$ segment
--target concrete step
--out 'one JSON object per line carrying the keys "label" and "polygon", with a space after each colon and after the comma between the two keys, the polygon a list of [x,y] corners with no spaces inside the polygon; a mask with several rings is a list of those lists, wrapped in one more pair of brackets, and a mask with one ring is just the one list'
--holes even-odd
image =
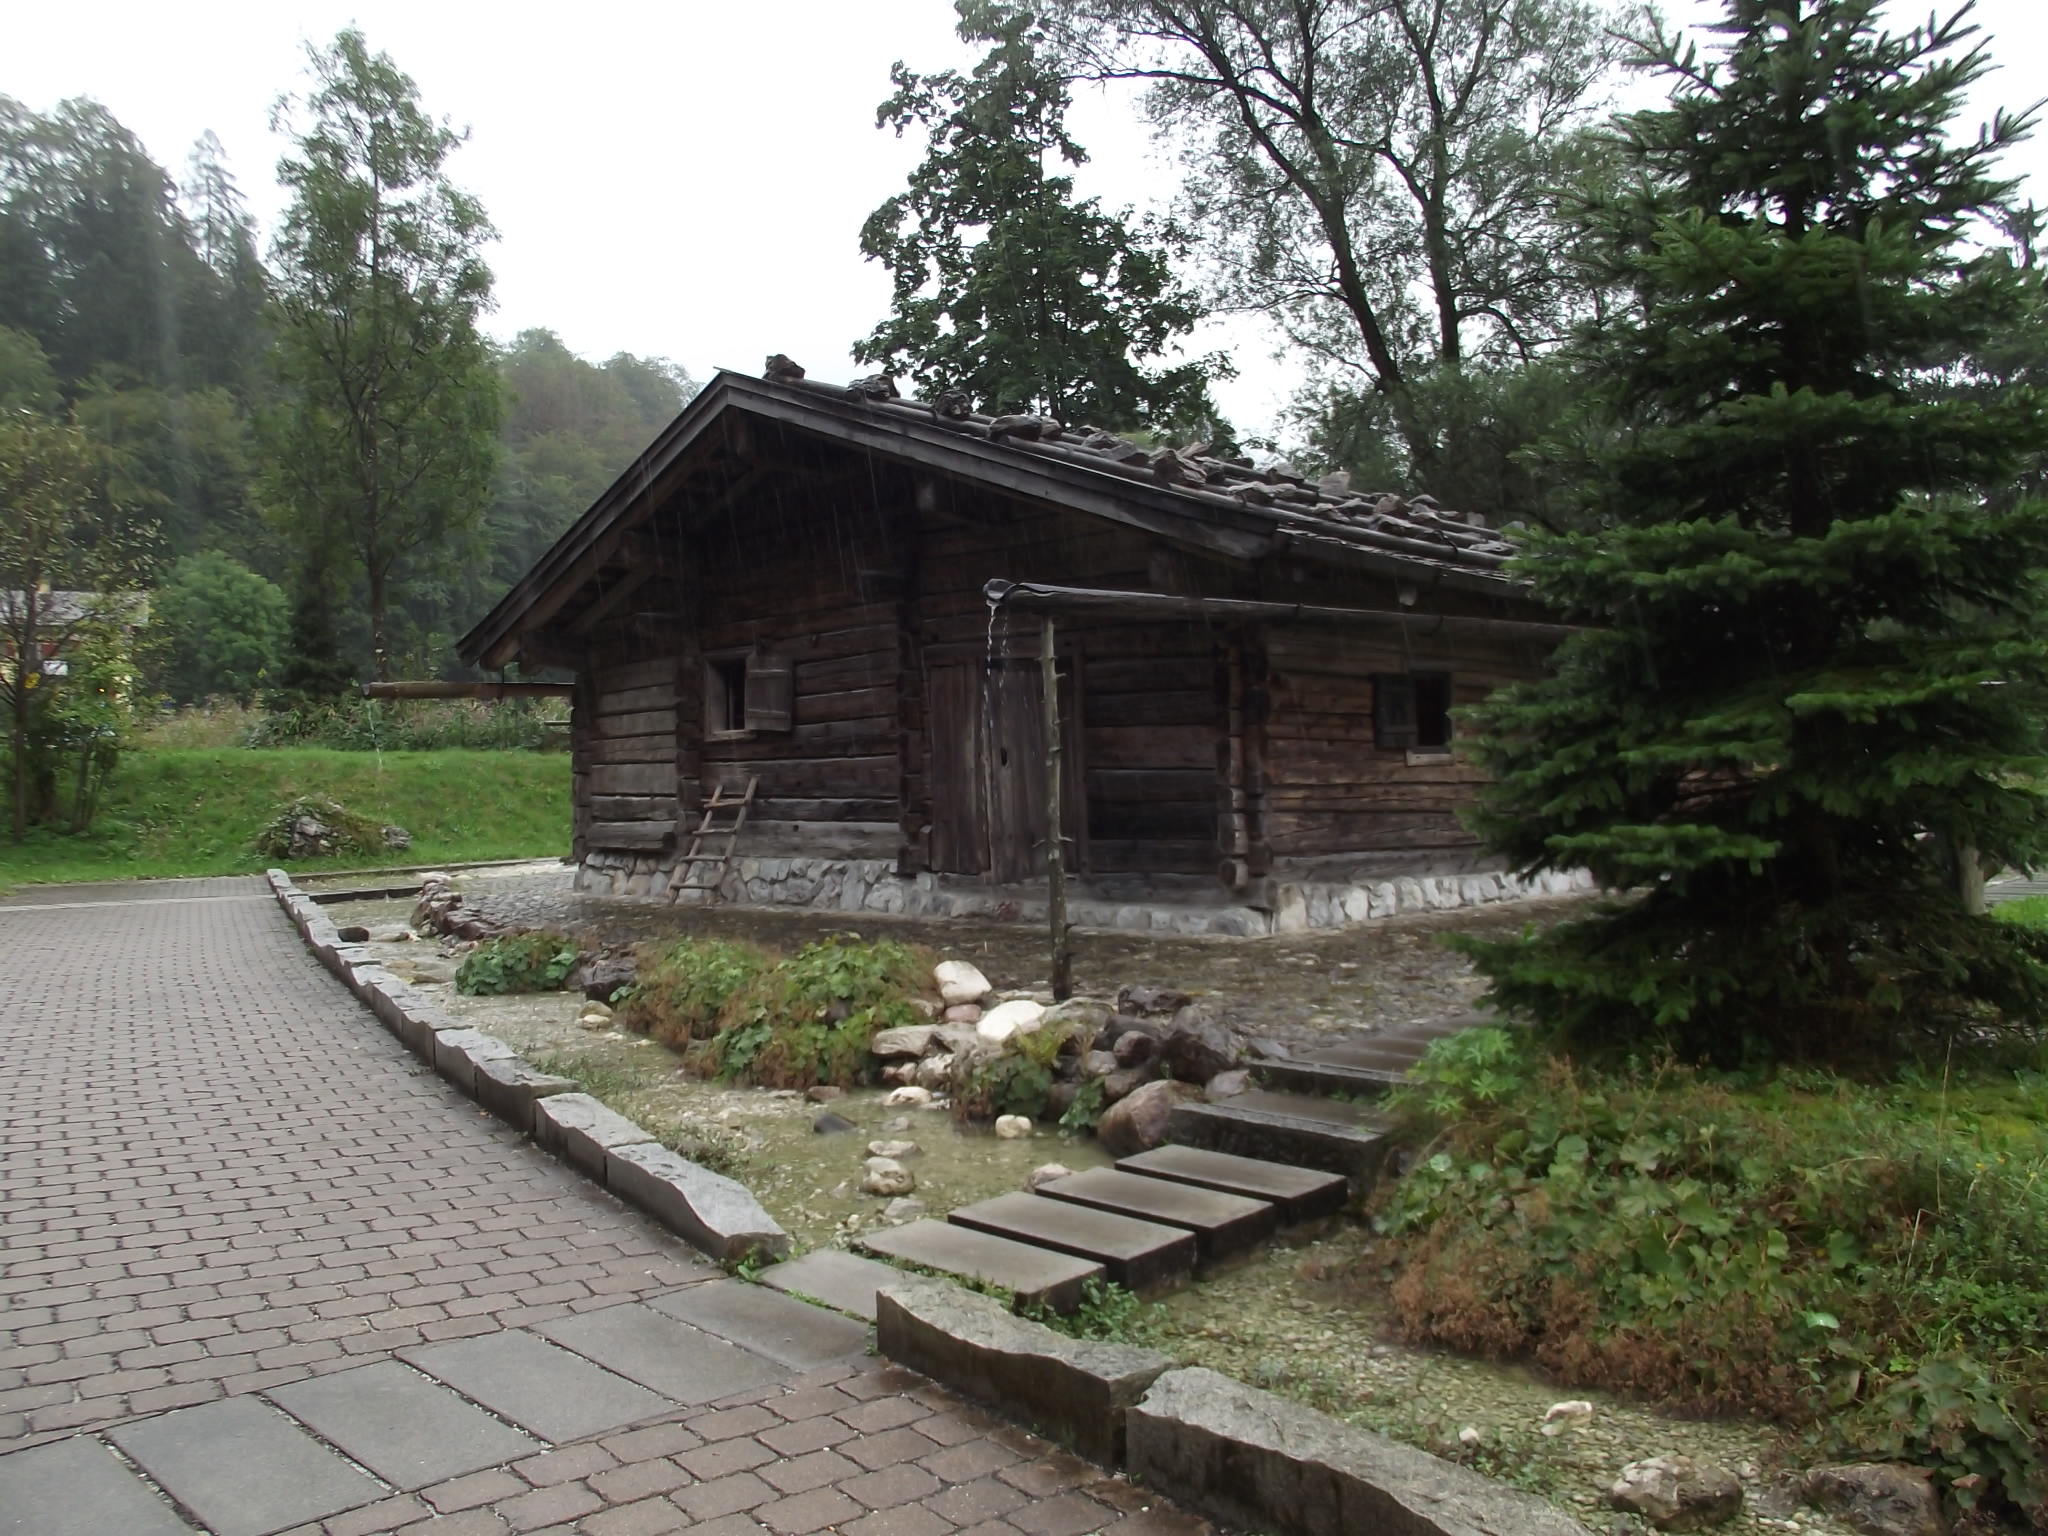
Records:
{"label": "concrete step", "polygon": [[1071,1313],[1081,1304],[1085,1282],[1107,1278],[1104,1264],[944,1222],[923,1220],[862,1235],[856,1245],[877,1256],[909,1263],[959,1279],[1000,1287],[1012,1293],[1019,1308],[1042,1308]]}
{"label": "concrete step", "polygon": [[1279,1209],[1268,1201],[1144,1176],[1138,1173],[1097,1168],[1044,1184],[1035,1191],[1037,1195],[1194,1232],[1199,1260],[1205,1263],[1221,1260],[1255,1245],[1277,1230]]}
{"label": "concrete step", "polygon": [[1491,1013],[1469,1013],[1408,1025],[1394,1031],[1318,1048],[1302,1048],[1256,1063],[1253,1076],[1264,1086],[1292,1092],[1356,1098],[1375,1098],[1408,1080],[1408,1072],[1436,1040],[1463,1030],[1497,1022]]}
{"label": "concrete step", "polygon": [[953,1211],[947,1219],[952,1224],[1098,1262],[1113,1282],[1142,1293],[1173,1284],[1190,1274],[1198,1253],[1192,1231],[1025,1193],[1011,1193]]}
{"label": "concrete step", "polygon": [[1182,1103],[1173,1108],[1166,1137],[1172,1143],[1342,1174],[1360,1189],[1371,1181],[1388,1149],[1384,1129],[1366,1106],[1328,1097],[1253,1088],[1217,1103]]}
{"label": "concrete step", "polygon": [[1120,1170],[1273,1203],[1283,1224],[1292,1224],[1329,1215],[1342,1209],[1348,1197],[1347,1181],[1342,1175],[1170,1143],[1117,1161]]}

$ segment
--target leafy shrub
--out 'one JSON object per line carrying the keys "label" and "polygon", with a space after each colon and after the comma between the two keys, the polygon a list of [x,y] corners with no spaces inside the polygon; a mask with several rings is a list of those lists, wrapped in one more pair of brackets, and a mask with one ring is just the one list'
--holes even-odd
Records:
{"label": "leafy shrub", "polygon": [[1534,1058],[1526,1042],[1458,1037],[1439,1043],[1393,1106],[1412,1134],[1431,1136],[1414,1168],[1384,1200],[1378,1222],[1402,1262],[1393,1302],[1408,1336],[1492,1356],[1529,1356],[1567,1382],[1638,1392],[1698,1409],[1756,1411],[1806,1425],[1832,1452],[1908,1457],[1939,1469],[1962,1505],[1981,1498],[2037,1509],[2048,1494],[2041,1444],[2048,1417],[2048,1097],[2030,1075],[1966,1087],[1911,1079],[1880,1089],[1813,1074],[1721,1078],[1675,1065],[1600,1074]]}
{"label": "leafy shrub", "polygon": [[559,699],[467,700],[374,700],[346,697],[329,702],[300,700],[264,715],[248,732],[242,744],[251,748],[313,746],[352,751],[497,750],[546,750],[567,748],[567,702]]}
{"label": "leafy shrub", "polygon": [[1058,1122],[1059,1130],[1071,1134],[1092,1132],[1099,1123],[1106,1109],[1104,1084],[1101,1078],[1088,1078],[1081,1083],[1073,1100]]}
{"label": "leafy shrub", "polygon": [[976,1062],[952,1097],[952,1113],[957,1120],[986,1120],[1001,1115],[1022,1115],[1035,1120],[1045,1114],[1054,1078],[1049,1068],[1028,1055],[1007,1053]]}
{"label": "leafy shrub", "polygon": [[682,1049],[694,1039],[707,1039],[717,1033],[726,1005],[773,963],[773,957],[757,946],[726,941],[686,939],[649,957],[644,951],[634,985],[616,1010],[621,1026],[648,1034],[665,1043]]}
{"label": "leafy shrub", "polygon": [[1156,1303],[1147,1304],[1123,1285],[1092,1278],[1084,1283],[1081,1302],[1073,1313],[1061,1314],[1041,1306],[1027,1310],[1025,1316],[1077,1339],[1147,1345],[1158,1338],[1168,1315],[1164,1307]]}
{"label": "leafy shrub", "polygon": [[[919,1022],[923,1016],[915,1006],[931,968],[927,955],[889,939],[868,943],[848,934],[812,943],[793,956],[760,965],[762,954],[736,946],[700,945],[678,960],[670,991],[651,997],[644,1015],[629,1009],[629,1019],[650,1018],[672,998],[678,1000],[670,1029],[687,1022],[694,1040],[686,1063],[704,1075],[774,1087],[806,1087],[821,1083],[849,1086],[874,1081],[878,1066],[868,1047],[875,1031]],[[704,1022],[716,1025],[705,1038]]]}
{"label": "leafy shrub", "polygon": [[456,972],[456,986],[463,995],[492,995],[558,990],[580,959],[575,941],[560,933],[538,930],[489,940],[469,952]]}
{"label": "leafy shrub", "polygon": [[[1036,1119],[1045,1117],[1055,1079],[1056,1058],[1075,1047],[1090,1030],[1082,1021],[1054,1016],[1032,1031],[1014,1034],[1001,1055],[965,1061],[966,1071],[956,1074],[956,1086],[952,1098],[952,1113],[956,1120],[977,1121],[1010,1114]],[[1093,1101],[1099,1119],[1101,1090],[1098,1082]]]}

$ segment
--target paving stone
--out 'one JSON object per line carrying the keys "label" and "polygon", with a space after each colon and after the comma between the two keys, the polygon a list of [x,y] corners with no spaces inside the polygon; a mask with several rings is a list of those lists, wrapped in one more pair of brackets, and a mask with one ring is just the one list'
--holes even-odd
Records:
{"label": "paving stone", "polygon": [[1039,1197],[1065,1201],[1195,1232],[1198,1255],[1203,1261],[1215,1261],[1243,1251],[1271,1235],[1278,1227],[1278,1209],[1270,1202],[1110,1169],[1096,1168],[1043,1184],[1034,1191]]}
{"label": "paving stone", "polygon": [[1114,1467],[1122,1462],[1126,1412],[1174,1362],[1166,1354],[1130,1346],[1077,1339],[1011,1314],[995,1300],[947,1283],[909,1278],[879,1295],[878,1346],[886,1357],[1032,1428],[1096,1462]]}
{"label": "paving stone", "polygon": [[264,1402],[241,1395],[116,1427],[108,1438],[219,1536],[266,1536],[380,1499],[386,1490]]}
{"label": "paving stone", "polygon": [[699,1166],[658,1144],[638,1144],[609,1148],[606,1153],[605,1182],[617,1195],[643,1210],[721,1264],[753,1258],[781,1259],[789,1251],[789,1236],[742,1184]]}
{"label": "paving stone", "polygon": [[192,1530],[158,1494],[95,1441],[80,1438],[0,1456],[0,1532],[24,1536],[192,1536]]}
{"label": "paving stone", "polygon": [[901,1273],[890,1266],[836,1249],[819,1249],[761,1271],[758,1283],[788,1294],[805,1296],[872,1323],[875,1319],[875,1293]]}
{"label": "paving stone", "polygon": [[1194,1235],[1182,1229],[1014,1192],[952,1211],[949,1223],[1099,1262],[1112,1281],[1142,1293],[1181,1280],[1192,1270],[1197,1253]]}
{"label": "paving stone", "polygon": [[[651,1305],[669,1315],[719,1335],[793,1369],[806,1370],[865,1352],[868,1328],[847,1317],[743,1281],[723,1280],[684,1288],[653,1300]],[[736,1384],[727,1391],[741,1391],[744,1384]]]}
{"label": "paving stone", "polygon": [[541,1148],[565,1159],[594,1179],[604,1179],[606,1151],[614,1147],[653,1142],[655,1138],[638,1124],[616,1113],[588,1094],[573,1092],[550,1096],[536,1107],[532,1134]]}
{"label": "paving stone", "polygon": [[559,1443],[615,1429],[662,1412],[672,1404],[642,1386],[523,1331],[514,1330],[402,1351],[400,1356],[432,1376],[542,1438]]}
{"label": "paving stone", "polygon": [[1283,1536],[1323,1536],[1336,1531],[1387,1531],[1409,1536],[1473,1536],[1485,1532],[1515,1532],[1519,1536],[1586,1536],[1585,1526],[1541,1498],[1509,1488],[1464,1468],[1205,1369],[1191,1367],[1162,1375],[1129,1414],[1129,1468],[1132,1479],[1172,1491],[1177,1502],[1231,1524]]}
{"label": "paving stone", "polygon": [[693,1407],[781,1379],[786,1373],[774,1363],[644,1304],[628,1303],[555,1319],[536,1325],[536,1332],[677,1402]]}
{"label": "paving stone", "polygon": [[1061,1312],[1073,1312],[1080,1304],[1086,1282],[1105,1278],[1102,1264],[938,1221],[924,1220],[863,1235],[857,1242],[869,1251],[979,1283],[997,1286],[1012,1293],[1018,1308],[1044,1307]]}
{"label": "paving stone", "polygon": [[447,1389],[397,1362],[388,1360],[355,1369],[313,1377],[270,1391],[269,1396],[292,1415],[397,1488],[412,1490],[531,1454],[542,1448],[533,1438],[491,1417]]}
{"label": "paving stone", "polygon": [[1118,1169],[1268,1201],[1280,1208],[1282,1221],[1292,1224],[1341,1211],[1348,1197],[1348,1183],[1342,1175],[1188,1146],[1171,1144],[1117,1160]]}

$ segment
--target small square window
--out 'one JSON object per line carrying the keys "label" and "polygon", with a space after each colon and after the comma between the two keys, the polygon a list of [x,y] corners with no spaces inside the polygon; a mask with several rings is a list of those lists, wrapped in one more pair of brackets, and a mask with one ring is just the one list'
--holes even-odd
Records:
{"label": "small square window", "polygon": [[1445,672],[1409,672],[1374,675],[1374,711],[1375,745],[1379,750],[1448,751],[1452,737],[1452,678]]}
{"label": "small square window", "polygon": [[747,665],[744,657],[707,660],[705,668],[705,727],[707,734],[714,736],[740,734],[747,730],[746,698],[747,692]]}

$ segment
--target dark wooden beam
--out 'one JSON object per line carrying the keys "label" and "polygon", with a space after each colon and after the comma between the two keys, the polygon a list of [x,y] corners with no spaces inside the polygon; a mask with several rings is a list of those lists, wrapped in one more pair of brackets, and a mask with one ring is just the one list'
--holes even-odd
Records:
{"label": "dark wooden beam", "polygon": [[1478,635],[1556,644],[1578,631],[1578,626],[1494,618],[1385,611],[1105,589],[1075,588],[1039,583],[1015,583],[998,579],[987,582],[983,593],[991,605],[1025,612],[1082,614],[1138,620],[1201,619],[1220,624],[1245,622],[1345,629],[1376,629],[1418,640],[1436,635]]}

